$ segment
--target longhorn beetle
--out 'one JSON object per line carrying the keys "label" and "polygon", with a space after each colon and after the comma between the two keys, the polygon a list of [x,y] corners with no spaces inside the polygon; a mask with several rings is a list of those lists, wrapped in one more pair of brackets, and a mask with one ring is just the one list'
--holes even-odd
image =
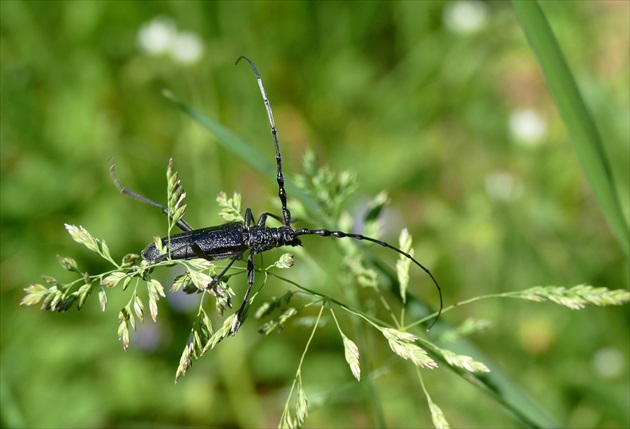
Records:
{"label": "longhorn beetle", "polygon": [[[292,228],[293,221],[287,205],[287,195],[285,190],[278,136],[270,104],[265,91],[262,80],[254,63],[247,57],[241,56],[236,63],[243,59],[249,63],[256,77],[268,116],[276,154],[278,193],[282,208],[282,217],[265,211],[255,223],[251,209],[246,209],[244,222],[232,222],[221,225],[194,230],[185,220],[181,219],[175,223],[183,232],[162,238],[162,245],[169,250],[164,254],[160,253],[155,243],[149,244],[141,253],[142,258],[151,264],[164,261],[170,258],[174,260],[186,260],[196,258],[203,258],[209,260],[230,259],[225,268],[214,277],[208,288],[214,288],[236,260],[240,260],[248,250],[247,267],[248,287],[241,305],[237,313],[236,320],[230,331],[231,335],[235,335],[246,316],[247,303],[254,283],[254,256],[265,251],[284,246],[302,246],[300,236],[313,235],[325,237],[350,238],[372,242],[392,250],[408,258],[428,274],[438,290],[440,302],[439,311],[431,326],[439,319],[443,306],[442,293],[439,284],[429,270],[409,254],[383,241],[359,234],[322,229]],[[120,192],[144,203],[160,208],[166,216],[171,216],[166,207],[122,186],[116,175],[113,163],[110,170],[113,181]],[[279,227],[267,227],[266,223],[268,216],[284,224]]]}

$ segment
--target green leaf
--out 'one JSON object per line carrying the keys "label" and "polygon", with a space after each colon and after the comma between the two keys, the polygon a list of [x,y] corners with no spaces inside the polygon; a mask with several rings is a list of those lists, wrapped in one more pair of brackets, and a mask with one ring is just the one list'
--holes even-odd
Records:
{"label": "green leaf", "polygon": [[629,227],[628,222],[624,217],[609,163],[604,150],[599,133],[580,93],[574,78],[549,24],[539,5],[535,0],[519,1],[514,0],[512,3],[525,33],[538,60],[550,91],[553,96],[583,170],[616,237],[621,248],[625,251],[626,255],[630,255]]}

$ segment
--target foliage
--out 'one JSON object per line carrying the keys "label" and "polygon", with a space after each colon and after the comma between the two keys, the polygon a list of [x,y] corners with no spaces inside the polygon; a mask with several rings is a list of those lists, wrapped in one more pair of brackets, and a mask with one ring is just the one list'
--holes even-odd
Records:
{"label": "foliage", "polygon": [[[164,286],[165,299],[159,294],[157,323],[147,316],[151,309],[145,281],[135,276],[122,293],[123,280],[103,294],[97,277],[89,288],[79,272],[60,270],[55,255],[73,255],[80,273],[108,273],[116,265],[82,245],[78,248],[63,224],[81,225],[95,237],[105,239],[113,261],[120,265],[126,252],[140,253],[154,235],[165,235],[166,221],[156,209],[120,197],[107,174],[108,159],[116,158],[124,183],[156,201],[165,202],[164,167],[172,156],[186,186],[186,218],[195,228],[222,223],[212,199],[222,190],[242,192],[244,204],[256,213],[278,212],[273,154],[266,115],[250,71],[233,63],[241,54],[253,58],[263,76],[279,131],[291,210],[299,225],[364,231],[394,244],[404,227],[414,239],[415,256],[430,268],[443,286],[445,306],[487,295],[444,315],[428,334],[409,323],[429,317],[437,298],[424,274],[412,268],[405,298],[403,331],[411,332],[440,368],[420,371],[430,397],[419,391],[414,365],[394,353],[382,333],[331,304],[343,334],[357,346],[361,382],[356,382],[356,362],[326,307],[302,365],[301,382],[309,404],[305,427],[429,427],[433,421],[423,398],[455,427],[514,426],[514,417],[505,404],[522,411],[516,420],[527,426],[534,420],[569,427],[628,427],[628,307],[587,308],[576,313],[552,302],[537,304],[495,297],[527,290],[536,285],[566,285],[557,299],[571,298],[575,285],[628,289],[629,260],[597,195],[614,190],[607,184],[592,185],[582,157],[529,40],[518,10],[508,2],[111,2],[0,2],[0,147],[1,410],[2,427],[268,426],[279,422],[291,383],[318,313],[317,304],[301,310],[309,294],[270,275],[240,333],[206,353],[176,385],[172,381],[204,295],[204,310],[216,328],[222,326],[209,293],[181,293],[189,280],[180,276],[181,292],[167,291],[187,267],[157,267],[150,277]],[[626,224],[630,211],[628,2],[540,2],[582,101],[598,131]],[[268,271],[397,326],[384,304],[401,320],[396,260],[388,251],[339,240],[311,237],[295,255],[293,268]],[[361,182],[339,212],[324,216],[294,183],[307,147],[332,171],[349,170]],[[76,280],[73,308],[86,298],[80,312],[68,311],[62,315],[19,307],[24,290],[41,273],[54,274],[58,287]],[[444,362],[425,340],[486,365],[492,372],[474,375]],[[137,324],[126,353],[117,346],[117,316],[128,304]],[[208,135],[202,122],[173,108],[175,95],[221,126]],[[165,45],[150,47],[139,40],[159,24]],[[227,283],[240,298],[245,282],[236,266]],[[145,321],[139,323],[131,298],[137,284]],[[281,257],[271,251],[256,262],[261,270]],[[203,52],[195,62],[187,49],[200,40]],[[254,320],[265,302],[278,312]],[[262,326],[275,334],[262,337],[255,332]],[[375,294],[378,289],[388,298],[383,304]],[[97,297],[107,297],[105,314]],[[462,5],[470,12],[460,21]]]}
{"label": "foliage", "polygon": [[[118,336],[125,350],[129,349],[131,331],[136,329],[136,320],[144,322],[144,304],[138,292],[138,284],[144,283],[148,297],[151,319],[157,321],[159,297],[165,297],[164,287],[150,275],[156,267],[181,265],[186,273],[177,276],[170,288],[171,292],[201,293],[202,297],[185,347],[176,371],[175,382],[189,370],[194,360],[198,359],[230,335],[236,335],[237,313],[225,318],[219,327],[215,327],[203,305],[206,298],[214,297],[217,315],[222,316],[225,309],[231,306],[232,291],[222,278],[218,281],[212,277],[218,272],[214,263],[206,259],[172,260],[170,254],[170,230],[184,217],[186,206],[184,202],[185,193],[171,158],[167,170],[167,214],[169,235],[164,239],[156,238],[154,242],[161,254],[169,256],[165,261],[153,263],[134,255],[127,255],[119,265],[111,257],[109,249],[104,240],[97,239],[81,226],[65,225],[72,238],[114,265],[114,270],[94,276],[80,271],[72,258],[58,257],[59,262],[66,270],[80,274],[79,279],[67,284],[60,284],[52,277],[42,276],[49,286],[35,284],[26,288],[21,304],[29,306],[41,303],[41,310],[66,311],[78,300],[77,308],[81,309],[94,286],[99,288],[99,301],[104,312],[108,301],[106,290],[121,284],[123,292],[135,278],[133,291],[127,304],[120,310],[118,318]],[[308,402],[302,379],[302,366],[324,312],[328,310],[333,318],[343,344],[345,358],[354,377],[360,382],[361,369],[359,348],[342,330],[334,311],[336,307],[372,327],[384,337],[394,353],[419,368],[434,369],[439,365],[425,349],[416,344],[420,339],[407,331],[424,321],[418,319],[405,327],[404,305],[398,317],[379,288],[376,272],[373,283],[367,284],[356,276],[356,286],[370,288],[387,310],[395,326],[380,320],[377,316],[345,304],[328,295],[312,291],[296,282],[289,282],[301,291],[300,298],[306,302],[296,307],[292,305],[297,293],[287,292],[283,298],[264,303],[256,312],[257,318],[272,317],[258,331],[266,336],[275,331],[280,332],[291,319],[313,306],[319,309],[301,358],[279,422],[279,427],[294,428],[303,426],[308,414]],[[584,284],[568,289],[561,287],[536,287],[519,292],[509,292],[496,296],[520,298],[536,302],[549,300],[573,309],[582,309],[589,303],[600,306],[625,304],[630,300],[630,293],[625,290],[611,291],[604,287],[594,288]],[[327,196],[318,200],[318,206],[330,213],[340,213],[343,203],[356,187],[355,181],[345,172],[338,175],[327,168],[316,168],[313,155],[308,153],[305,159],[306,175],[300,181],[300,186],[306,195]],[[422,342],[439,356],[445,364],[473,373],[487,373],[491,370],[484,363],[441,347],[425,337]],[[229,199],[221,192],[216,199],[222,208],[219,213],[226,222],[243,221],[241,214],[241,197],[238,193]],[[399,254],[397,269],[401,302],[405,303],[409,277],[409,258]],[[435,427],[449,427],[447,419],[441,409],[431,398],[419,372],[418,380],[426,396]],[[265,268],[259,268],[266,278],[270,275],[282,279],[274,271],[293,267],[293,255],[284,253],[278,261]],[[370,272],[363,259],[356,260],[360,252],[351,249],[354,245],[347,247],[347,262],[354,259],[363,272]],[[405,228],[400,235],[401,250],[413,254],[411,237]],[[446,309],[470,303],[488,297],[477,297]],[[294,416],[289,405],[296,390]],[[348,268],[356,275],[356,265],[348,264]],[[246,305],[254,301],[255,295]]]}

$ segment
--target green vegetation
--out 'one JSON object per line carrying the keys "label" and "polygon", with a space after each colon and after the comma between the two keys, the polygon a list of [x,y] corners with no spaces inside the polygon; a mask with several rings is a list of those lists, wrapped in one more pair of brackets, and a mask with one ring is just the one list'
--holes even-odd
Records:
{"label": "green vegetation", "polygon": [[[473,3],[460,23],[461,3],[419,2],[381,3],[22,2],[0,2],[2,195],[1,286],[2,340],[1,418],[3,427],[270,426],[296,418],[309,427],[429,426],[445,419],[453,426],[628,427],[628,307],[588,308],[575,313],[563,307],[621,303],[628,295],[603,289],[628,289],[627,231],[629,198],[628,3],[542,3],[569,69],[549,62],[549,49],[540,49],[540,18],[534,6]],[[167,221],[156,209],[121,196],[108,175],[109,159],[115,158],[123,184],[159,202],[168,202],[164,169],[171,156],[186,189],[186,220],[195,227],[217,225],[239,205],[218,192],[238,193],[255,214],[278,211],[272,143],[264,110],[250,69],[232,64],[242,54],[254,59],[263,77],[278,127],[291,208],[299,226],[356,229],[394,243],[406,227],[414,238],[414,256],[431,269],[443,287],[446,307],[440,323],[428,333],[415,323],[433,313],[438,300],[429,278],[412,264],[403,310],[395,254],[380,248],[332,238],[304,237],[304,249],[296,249],[293,268],[281,250],[264,254],[256,287],[263,283],[244,326],[187,368],[184,348],[193,356],[203,350],[189,338],[209,339],[204,318],[219,320],[210,300],[201,308],[196,294],[167,291],[173,281],[185,289],[184,270],[160,267],[147,283],[112,274],[94,282],[94,297],[81,285],[116,266],[115,273],[138,262],[123,255],[139,252],[155,235],[166,235]],[[59,314],[18,306],[26,288],[35,282],[30,298],[52,309],[60,305],[84,306]],[[75,295],[50,294],[52,278],[39,279],[44,272],[66,285],[79,277]],[[247,285],[241,264],[228,279],[237,303]],[[160,49],[158,34],[169,36],[179,50]],[[472,377],[468,371],[488,367],[491,373]],[[187,272],[207,267],[190,261]],[[143,319],[145,302],[153,319]],[[130,345],[124,353],[117,338]]]}

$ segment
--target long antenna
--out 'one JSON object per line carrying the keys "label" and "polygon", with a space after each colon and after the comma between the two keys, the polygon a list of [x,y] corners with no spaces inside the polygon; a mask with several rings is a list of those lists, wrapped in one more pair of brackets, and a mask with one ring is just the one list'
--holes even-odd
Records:
{"label": "long antenna", "polygon": [[[271,132],[276,150],[277,176],[277,181],[279,188],[278,194],[282,203],[283,220],[286,226],[291,226],[291,213],[287,207],[286,194],[282,169],[282,159],[279,147],[278,135],[271,107],[263,85],[262,80],[253,61],[243,55],[236,60],[237,65],[241,59],[245,59],[250,65],[255,74],[265,106],[271,128]],[[438,290],[440,301],[440,305],[438,313],[436,317],[429,327],[430,330],[440,317],[443,307],[443,300],[441,288],[435,278],[429,270],[409,254],[383,241],[359,234],[346,233],[341,231],[331,231],[323,229],[311,230],[306,228],[302,228],[294,231],[295,236],[305,235],[332,236],[338,238],[345,238],[345,237],[372,242],[395,251],[400,254],[408,258],[412,261],[429,275]]]}
{"label": "long antenna", "polygon": [[393,246],[386,242],[362,235],[361,234],[347,233],[340,231],[331,231],[323,229],[313,230],[306,228],[301,228],[295,231],[295,236],[306,235],[316,235],[324,237],[331,236],[338,238],[350,238],[372,242],[392,250],[408,258],[429,275],[436,287],[439,293],[440,305],[438,313],[436,317],[429,327],[428,329],[432,328],[439,318],[442,312],[443,306],[443,302],[442,291],[436,279],[428,269],[409,254]]}
{"label": "long antenna", "polygon": [[277,169],[277,181],[279,188],[278,194],[281,201],[283,217],[283,220],[286,226],[290,226],[291,222],[291,214],[287,206],[287,198],[284,183],[284,178],[282,170],[282,158],[279,147],[278,134],[275,124],[271,107],[261,78],[253,61],[243,55],[237,59],[236,64],[242,59],[244,59],[249,63],[255,74],[265,106],[271,128],[271,132],[275,146]]}

